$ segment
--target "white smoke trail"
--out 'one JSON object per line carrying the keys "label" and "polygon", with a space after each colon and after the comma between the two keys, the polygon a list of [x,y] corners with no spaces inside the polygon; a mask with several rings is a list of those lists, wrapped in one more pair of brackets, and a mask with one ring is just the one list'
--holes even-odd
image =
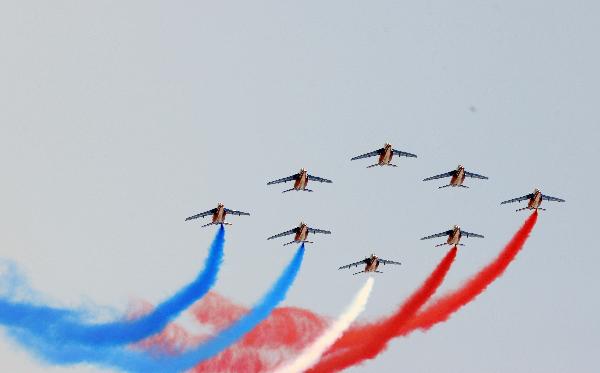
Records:
{"label": "white smoke trail", "polygon": [[374,277],[369,277],[366,282],[356,295],[351,303],[343,314],[320,336],[310,345],[305,348],[295,360],[276,369],[273,373],[294,373],[304,371],[308,369],[317,363],[322,354],[338,340],[346,330],[352,323],[364,310],[374,284]]}

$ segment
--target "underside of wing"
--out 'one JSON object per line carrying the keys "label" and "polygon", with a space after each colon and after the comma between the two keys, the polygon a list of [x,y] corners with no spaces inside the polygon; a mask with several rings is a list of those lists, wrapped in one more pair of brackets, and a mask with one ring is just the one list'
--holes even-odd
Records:
{"label": "underside of wing", "polygon": [[501,204],[504,204],[518,202],[531,199],[533,196],[533,194],[529,194],[527,195],[511,199],[501,202]]}
{"label": "underside of wing", "polygon": [[225,208],[225,212],[228,214],[235,215],[244,215],[248,216],[250,215],[249,213],[235,210],[232,210]]}
{"label": "underside of wing", "polygon": [[294,229],[289,230],[272,236],[267,238],[267,240],[273,239],[275,238],[282,237],[287,235],[294,234],[297,232],[298,228],[294,228]]}
{"label": "underside of wing", "polygon": [[388,260],[383,259],[379,259],[379,263],[380,262],[385,265],[388,264],[401,265],[401,263],[399,262]]}
{"label": "underside of wing", "polygon": [[294,180],[296,180],[298,176],[298,174],[296,174],[287,177],[271,181],[267,183],[267,185],[271,185],[279,183],[282,183]]}
{"label": "underside of wing", "polygon": [[452,232],[452,230],[448,230],[450,231],[447,231],[439,233],[424,237],[421,238],[421,240],[424,240],[438,237],[447,236],[451,234]]}
{"label": "underside of wing", "polygon": [[490,179],[486,176],[481,175],[474,173],[465,171],[465,176],[468,177],[482,179]]}
{"label": "underside of wing", "polygon": [[364,259],[361,261],[355,262],[350,264],[339,267],[338,269],[348,269],[352,267],[357,267],[357,266],[366,264],[367,260],[368,259]]}
{"label": "underside of wing", "polygon": [[215,213],[217,209],[215,208],[212,209],[198,214],[186,218],[185,221],[186,221],[203,217],[210,215]]}
{"label": "underside of wing", "polygon": [[454,176],[453,175],[455,174],[455,170],[453,170],[445,173],[429,177],[424,179],[423,181],[427,181],[437,179]]}
{"label": "underside of wing", "polygon": [[412,157],[416,158],[417,156],[417,155],[410,153],[401,151],[394,149],[392,149],[393,154],[400,156],[408,157]]}
{"label": "underside of wing", "polygon": [[385,150],[382,148],[377,150],[351,158],[351,160],[355,160],[379,155]]}
{"label": "underside of wing", "polygon": [[484,236],[479,234],[467,232],[468,231],[461,230],[462,235],[466,237],[471,237],[484,238]]}
{"label": "underside of wing", "polygon": [[331,231],[324,230],[320,229],[312,228],[308,227],[308,231],[311,233],[318,233],[327,234],[331,234]]}
{"label": "underside of wing", "polygon": [[307,176],[309,180],[314,181],[322,182],[327,183],[332,183],[332,181],[331,180],[319,177],[308,174]]}
{"label": "underside of wing", "polygon": [[542,199],[547,201],[564,202],[566,201],[564,199],[556,198],[558,197],[553,197],[545,195],[542,194]]}

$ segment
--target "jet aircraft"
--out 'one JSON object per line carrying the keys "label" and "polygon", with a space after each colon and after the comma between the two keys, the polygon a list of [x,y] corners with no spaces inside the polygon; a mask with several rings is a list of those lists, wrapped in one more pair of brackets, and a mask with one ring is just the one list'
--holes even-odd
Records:
{"label": "jet aircraft", "polygon": [[266,184],[271,185],[285,182],[294,180],[293,188],[285,190],[281,193],[283,193],[295,190],[297,191],[300,190],[310,192],[313,190],[306,188],[309,180],[327,183],[332,183],[331,180],[315,176],[308,174],[306,169],[302,168],[298,173],[287,177],[271,181]]}
{"label": "jet aircraft", "polygon": [[383,148],[378,149],[374,151],[351,158],[351,161],[374,156],[379,156],[378,163],[366,167],[369,168],[377,166],[389,166],[396,167],[398,166],[390,163],[394,155],[400,156],[411,157],[417,158],[417,155],[393,149],[391,144],[385,143]]}
{"label": "jet aircraft", "polygon": [[288,235],[295,234],[293,241],[284,244],[283,246],[295,243],[315,243],[307,240],[308,233],[312,233],[331,234],[331,231],[324,230],[320,229],[312,228],[308,226],[303,222],[300,222],[299,226],[290,230],[277,234],[267,238],[268,241],[275,238],[282,237]]}
{"label": "jet aircraft", "polygon": [[524,196],[508,200],[501,202],[501,204],[504,204],[529,200],[527,206],[516,210],[516,211],[520,211],[528,209],[533,210],[541,210],[545,211],[546,209],[539,207],[543,200],[561,202],[565,202],[565,200],[559,198],[548,196],[543,194],[536,188],[533,192]]}
{"label": "jet aircraft", "polygon": [[202,226],[202,227],[206,227],[206,226],[219,224],[224,225],[231,225],[233,224],[224,221],[226,214],[237,215],[251,215],[245,212],[233,210],[228,209],[224,207],[223,203],[219,203],[217,207],[207,211],[191,216],[186,218],[185,221],[187,221],[207,216],[212,214],[212,221],[209,223]]}
{"label": "jet aircraft", "polygon": [[357,267],[360,265],[365,265],[364,270],[352,274],[355,275],[361,273],[371,272],[384,273],[377,270],[380,263],[384,265],[388,264],[401,265],[401,263],[399,262],[382,259],[373,254],[371,256],[364,259],[360,261],[339,267],[339,270],[353,267]]}
{"label": "jet aircraft", "polygon": [[469,188],[468,186],[462,185],[465,178],[466,177],[476,178],[481,179],[488,179],[488,177],[466,171],[462,165],[459,165],[456,170],[451,171],[441,174],[429,177],[422,181],[426,181],[443,178],[451,177],[449,184],[439,187],[438,189],[449,187],[456,187]]}
{"label": "jet aircraft", "polygon": [[462,236],[469,237],[473,237],[484,238],[484,236],[479,234],[473,233],[468,232],[461,229],[458,225],[454,225],[452,229],[447,231],[435,234],[421,238],[421,240],[424,240],[439,237],[448,236],[447,242],[435,246],[437,247],[445,245],[463,246],[465,245],[459,243]]}

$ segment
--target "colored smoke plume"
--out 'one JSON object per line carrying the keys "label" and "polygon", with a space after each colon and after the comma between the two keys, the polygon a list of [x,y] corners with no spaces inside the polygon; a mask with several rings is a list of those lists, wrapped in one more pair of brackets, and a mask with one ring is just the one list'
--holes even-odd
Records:
{"label": "colored smoke plume", "polygon": [[402,329],[401,333],[405,334],[416,329],[427,330],[436,324],[445,321],[455,312],[465,305],[473,300],[480,294],[493,282],[502,275],[509,265],[515,258],[524,245],[536,223],[538,215],[537,210],[529,216],[529,217],[511,240],[494,260],[462,285],[461,287],[435,300],[431,304],[421,311]]}
{"label": "colored smoke plume", "polygon": [[120,347],[94,346],[73,343],[65,344],[50,340],[21,328],[12,328],[8,330],[8,334],[41,359],[53,364],[65,365],[85,362],[136,372],[180,372],[193,368],[196,364],[217,354],[241,338],[269,315],[274,308],[283,300],[294,281],[302,264],[305,251],[304,245],[301,245],[290,262],[273,285],[260,301],[243,316],[227,327],[198,345],[187,349],[181,353],[175,354],[159,345],[143,351]]}
{"label": "colored smoke plume", "polygon": [[[537,210],[529,217],[497,257],[489,264],[468,280],[459,288],[441,297],[421,311],[409,317],[398,317],[399,313],[386,320],[396,317],[398,323],[388,330],[377,329],[378,323],[361,327],[352,330],[340,340],[311,372],[335,372],[373,357],[377,355],[381,350],[380,346],[392,338],[406,335],[416,329],[426,330],[438,323],[446,321],[452,314],[468,303],[472,301],[486,289],[488,285],[501,276],[509,265],[514,259],[525,243],[537,220]],[[376,337],[374,342],[369,340],[368,336]]]}
{"label": "colored smoke plume", "polygon": [[298,357],[292,361],[276,369],[274,373],[292,373],[304,371],[309,368],[317,362],[322,354],[349,328],[352,323],[364,310],[373,287],[374,281],[374,277],[369,277],[354,298],[352,302],[344,312],[338,318],[335,322],[326,329],[324,333],[302,351]]}
{"label": "colored smoke plume", "polygon": [[424,305],[442,284],[456,257],[457,248],[453,246],[447,253],[434,270],[417,290],[406,300],[400,306],[394,314],[379,321],[349,330],[331,347],[329,356],[325,360],[321,360],[311,371],[321,372],[326,371],[337,371],[355,364],[364,360],[374,358],[386,348],[389,341],[396,335],[396,331]]}
{"label": "colored smoke plume", "polygon": [[[328,320],[304,309],[293,307],[281,307],[274,310],[268,318],[263,321],[237,343],[213,358],[205,361],[195,367],[194,372],[199,373],[204,372],[209,373],[222,371],[239,372],[259,372],[271,369],[275,366],[288,361],[290,357],[299,353],[303,347],[315,340],[325,329],[328,324]],[[219,329],[229,325],[231,320],[246,312],[245,308],[234,304],[219,294],[211,292],[191,309],[201,324],[212,325]]]}
{"label": "colored smoke plume", "polygon": [[138,341],[161,331],[184,310],[191,306],[197,300],[206,294],[215,283],[223,257],[223,248],[225,240],[225,229],[221,226],[217,232],[210,248],[209,254],[205,261],[204,268],[198,275],[195,280],[161,303],[150,312],[137,318],[127,319],[106,323],[87,323],[83,312],[40,305],[0,298],[0,324],[9,327],[16,327],[21,328],[42,339],[63,344],[86,344],[92,346],[110,346],[121,345]]}

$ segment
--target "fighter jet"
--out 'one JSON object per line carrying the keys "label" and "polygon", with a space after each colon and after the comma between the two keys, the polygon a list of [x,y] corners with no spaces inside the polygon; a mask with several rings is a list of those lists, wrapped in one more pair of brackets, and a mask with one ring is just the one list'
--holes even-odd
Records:
{"label": "fighter jet", "polygon": [[371,256],[364,259],[360,261],[339,267],[339,270],[353,267],[357,267],[364,264],[365,265],[365,269],[361,271],[352,274],[355,275],[361,273],[371,272],[384,273],[377,270],[380,263],[385,265],[388,264],[401,265],[401,263],[399,262],[392,261],[379,258],[373,254]]}
{"label": "fighter jet", "polygon": [[458,225],[454,225],[452,229],[447,231],[435,234],[421,238],[423,240],[444,236],[448,236],[447,242],[435,246],[437,247],[445,245],[464,246],[464,244],[460,244],[459,242],[462,236],[469,237],[473,237],[484,238],[484,236],[479,234],[472,233],[462,230]]}
{"label": "fighter jet", "polygon": [[233,210],[228,209],[224,207],[223,203],[219,203],[217,207],[207,211],[191,216],[186,218],[185,221],[187,221],[207,216],[212,214],[212,221],[209,223],[202,226],[202,227],[206,227],[206,226],[219,224],[224,225],[231,225],[233,224],[224,221],[226,214],[237,215],[251,215],[245,212]]}
{"label": "fighter jet", "polygon": [[271,181],[266,184],[270,185],[294,180],[294,184],[293,188],[285,190],[281,193],[284,193],[295,190],[297,191],[301,190],[303,191],[312,192],[313,190],[306,188],[309,180],[327,183],[332,183],[332,181],[324,178],[318,177],[308,174],[306,169],[302,168],[298,173],[287,177],[276,180]]}
{"label": "fighter jet", "polygon": [[461,165],[459,165],[456,170],[450,171],[446,173],[441,174],[429,177],[422,181],[426,181],[448,177],[451,177],[449,184],[439,187],[438,189],[449,187],[455,187],[470,188],[462,184],[466,176],[467,177],[482,179],[488,179],[488,177],[481,175],[465,171],[464,167]]}
{"label": "fighter jet", "polygon": [[534,210],[541,210],[545,211],[546,209],[539,207],[543,200],[561,202],[565,202],[565,200],[559,198],[548,196],[543,194],[536,188],[533,192],[527,195],[520,197],[508,200],[501,202],[501,204],[505,204],[514,202],[518,202],[526,200],[529,200],[527,206],[516,210],[517,211],[521,211],[527,209]]}
{"label": "fighter jet", "polygon": [[290,230],[277,234],[267,238],[268,241],[275,238],[282,237],[288,235],[295,234],[294,240],[283,245],[284,246],[295,243],[315,243],[306,239],[309,233],[313,233],[331,234],[331,232],[326,230],[318,229],[307,226],[304,222],[300,222],[299,226]]}
{"label": "fighter jet", "polygon": [[379,156],[378,163],[366,167],[369,168],[377,166],[389,166],[396,167],[398,166],[390,163],[392,159],[393,155],[417,158],[417,155],[393,149],[391,144],[385,143],[383,148],[361,155],[351,158],[351,161],[374,156]]}

